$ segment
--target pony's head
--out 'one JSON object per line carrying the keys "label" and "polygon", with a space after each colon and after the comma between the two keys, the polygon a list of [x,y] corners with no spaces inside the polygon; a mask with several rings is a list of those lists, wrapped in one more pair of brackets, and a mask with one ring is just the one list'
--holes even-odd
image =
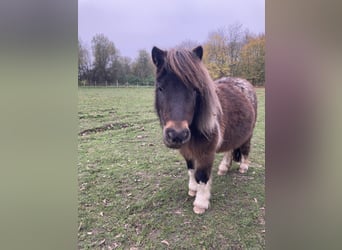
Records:
{"label": "pony's head", "polygon": [[156,47],[152,48],[152,60],[156,67],[155,102],[155,106],[163,131],[163,138],[165,145],[171,148],[179,148],[190,140],[191,136],[190,126],[194,123],[198,124],[197,128],[204,134],[208,133],[214,126],[211,121],[211,113],[214,114],[212,104],[207,102],[211,98],[215,99],[214,105],[219,105],[217,97],[213,90],[214,86],[207,71],[204,67],[201,61],[203,54],[203,48],[199,46],[192,50],[175,49],[164,51]]}

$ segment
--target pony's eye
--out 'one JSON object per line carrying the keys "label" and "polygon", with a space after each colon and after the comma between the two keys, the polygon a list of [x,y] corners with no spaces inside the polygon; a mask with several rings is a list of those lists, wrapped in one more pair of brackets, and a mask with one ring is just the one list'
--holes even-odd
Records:
{"label": "pony's eye", "polygon": [[162,87],[158,87],[158,91],[161,92],[163,91],[163,88]]}

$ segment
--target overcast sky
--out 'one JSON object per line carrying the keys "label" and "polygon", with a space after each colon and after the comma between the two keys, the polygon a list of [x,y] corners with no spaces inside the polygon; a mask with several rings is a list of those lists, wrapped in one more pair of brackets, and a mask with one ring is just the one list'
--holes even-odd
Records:
{"label": "overcast sky", "polygon": [[91,39],[95,34],[102,33],[110,39],[120,51],[122,56],[128,56],[133,59],[138,55],[138,50],[143,49],[150,51],[154,45],[164,48],[172,47],[186,40],[190,40],[202,43],[207,39],[208,33],[237,22],[242,24],[244,28],[248,28],[251,32],[256,33],[265,32],[265,4],[264,0],[161,0],[78,0],[78,37],[91,49]]}

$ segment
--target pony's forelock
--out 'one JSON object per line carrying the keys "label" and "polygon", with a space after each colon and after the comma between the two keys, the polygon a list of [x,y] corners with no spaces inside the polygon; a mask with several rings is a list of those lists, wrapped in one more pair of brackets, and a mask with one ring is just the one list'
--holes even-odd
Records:
{"label": "pony's forelock", "polygon": [[197,126],[200,131],[206,136],[209,136],[214,131],[219,129],[217,120],[222,114],[222,110],[220,102],[216,92],[216,86],[212,80],[207,70],[200,59],[191,51],[183,49],[172,49],[167,52],[166,59],[166,68],[174,73],[188,88],[197,90],[200,94],[201,100],[200,112],[198,113]]}

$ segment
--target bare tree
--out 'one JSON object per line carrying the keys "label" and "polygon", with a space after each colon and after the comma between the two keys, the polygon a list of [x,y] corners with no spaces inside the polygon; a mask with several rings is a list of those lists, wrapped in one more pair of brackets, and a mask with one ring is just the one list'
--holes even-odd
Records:
{"label": "bare tree", "polygon": [[86,46],[81,40],[82,39],[78,39],[78,78],[79,84],[83,81],[88,81],[91,65],[89,52]]}
{"label": "bare tree", "polygon": [[228,50],[227,51],[229,59],[229,63],[230,71],[231,76],[238,76],[239,72],[239,57],[241,49],[243,45],[243,33],[244,35],[243,25],[240,23],[234,23],[225,28],[225,38],[226,36]]}
{"label": "bare tree", "polygon": [[176,48],[182,48],[186,49],[191,50],[195,48],[201,44],[196,41],[188,39],[189,40],[185,40],[181,42],[181,43],[176,46]]}

